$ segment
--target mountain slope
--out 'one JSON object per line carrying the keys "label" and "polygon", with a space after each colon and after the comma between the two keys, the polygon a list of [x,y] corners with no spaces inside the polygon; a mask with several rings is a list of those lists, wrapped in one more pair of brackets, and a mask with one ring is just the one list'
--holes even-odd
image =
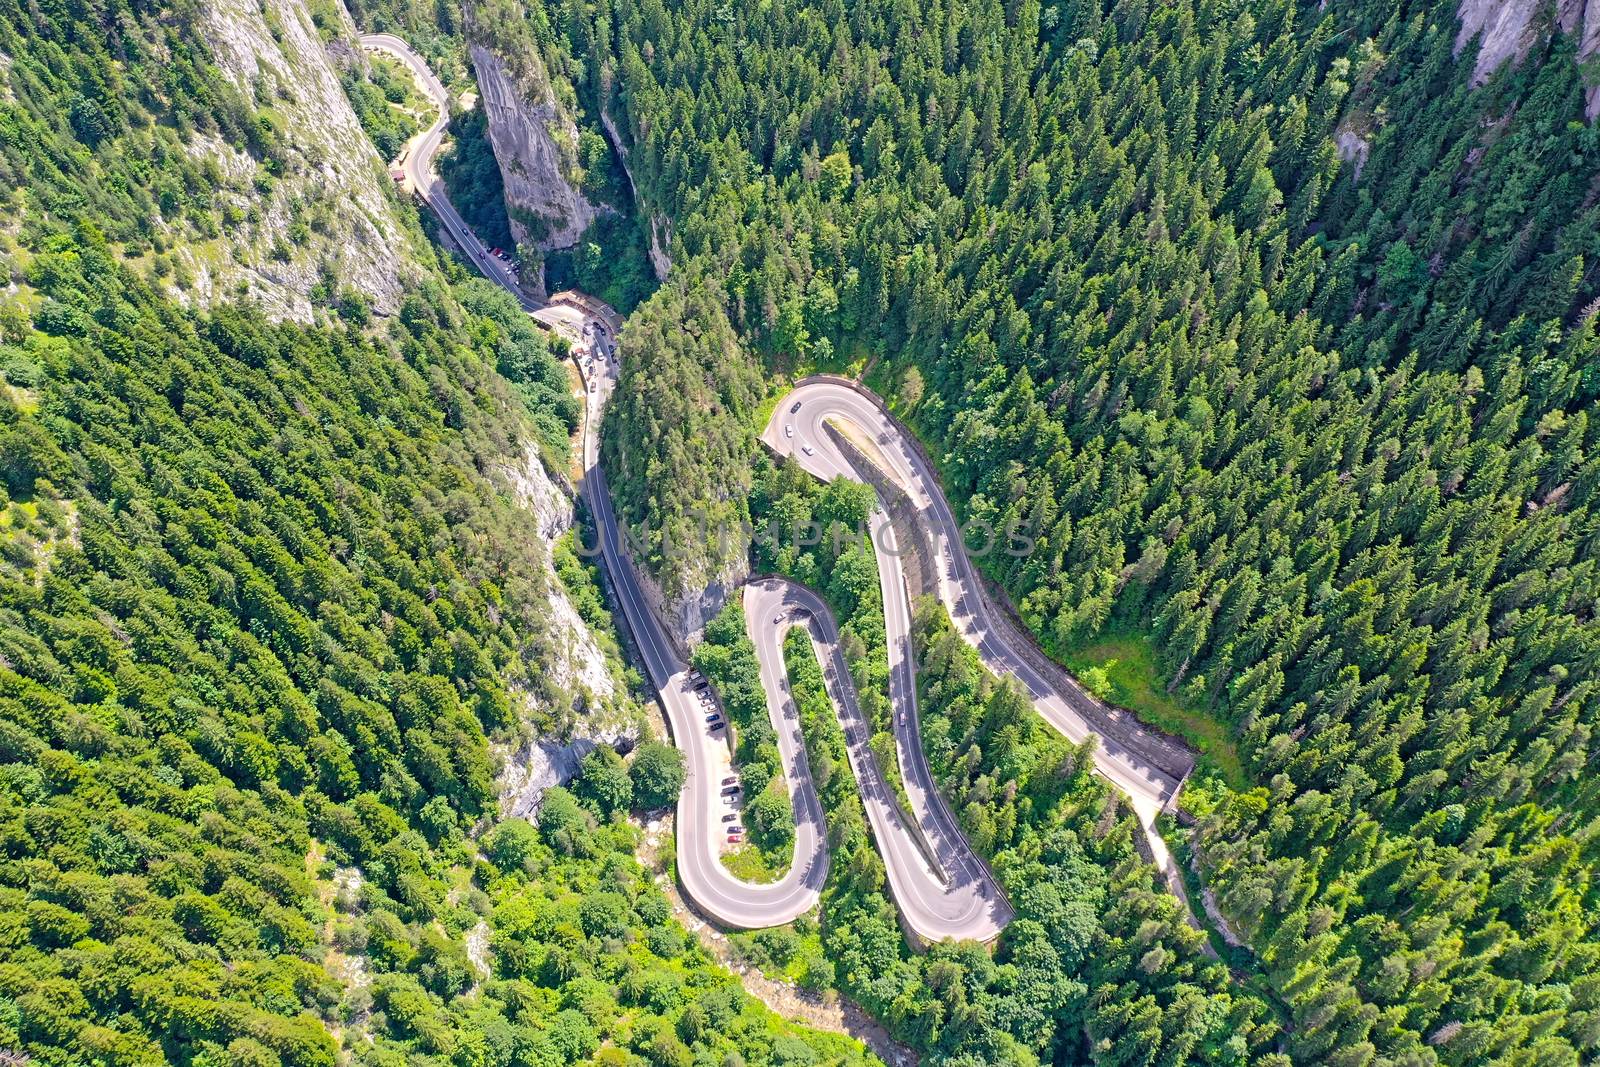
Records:
{"label": "mountain slope", "polygon": [[[612,751],[586,759],[573,786],[503,796],[498,754],[537,750],[573,764],[596,736],[636,738],[637,708],[594,637],[596,592],[551,553],[573,510],[560,478],[577,409],[565,371],[511,298],[433,257],[411,208],[395,200],[351,109],[314,27],[343,24],[333,7],[270,2],[258,11],[201,4],[156,12],[113,2],[36,10],[0,5],[0,148],[8,222],[0,232],[0,1022],[3,1058],[48,1064],[592,1063],[628,1057],[875,1064],[858,1043],[786,1024],[751,1000],[691,942],[635,854],[631,771]],[[260,238],[281,228],[292,249],[274,267],[254,258]],[[209,287],[185,276],[186,256],[212,257]]]}
{"label": "mountain slope", "polygon": [[[729,319],[778,372],[816,366],[861,368],[921,433],[965,519],[1030,531],[1036,550],[1022,558],[990,557],[989,571],[1047,650],[1067,659],[1116,637],[1153,664],[1143,686],[1238,751],[1249,787],[1238,792],[1204,771],[1187,787],[1201,872],[1250,947],[1232,962],[1285,1013],[1284,1049],[1301,1064],[1578,1063],[1594,1058],[1597,1001],[1595,691],[1600,664],[1595,494],[1600,482],[1595,244],[1600,135],[1584,118],[1590,90],[1574,20],[1542,4],[1526,58],[1483,80],[1455,4],[1041,4],[908,10],[889,3],[636,3],[561,8],[585,61],[618,72],[621,114],[642,199],[672,216],[676,271],[720,288]],[[742,474],[706,466],[703,479],[735,496]]]}

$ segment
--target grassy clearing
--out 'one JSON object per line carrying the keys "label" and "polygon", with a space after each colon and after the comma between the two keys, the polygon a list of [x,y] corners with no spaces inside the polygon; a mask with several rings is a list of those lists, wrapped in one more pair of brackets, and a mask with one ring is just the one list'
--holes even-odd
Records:
{"label": "grassy clearing", "polygon": [[762,884],[777,882],[786,872],[789,865],[787,855],[780,857],[766,853],[754,843],[747,843],[720,855],[723,865],[736,877],[744,881]]}
{"label": "grassy clearing", "polygon": [[757,435],[762,433],[780,401],[784,399],[789,394],[791,387],[788,380],[783,380],[777,387],[773,388],[754,410],[751,423]]}
{"label": "grassy clearing", "polygon": [[1251,786],[1227,724],[1167,693],[1160,677],[1154,652],[1147,637],[1130,631],[1114,629],[1069,651],[1064,658],[1065,665],[1089,688],[1109,702],[1130,710],[1141,720],[1180,737],[1199,751],[1202,761],[1210,764],[1233,790],[1245,790]]}

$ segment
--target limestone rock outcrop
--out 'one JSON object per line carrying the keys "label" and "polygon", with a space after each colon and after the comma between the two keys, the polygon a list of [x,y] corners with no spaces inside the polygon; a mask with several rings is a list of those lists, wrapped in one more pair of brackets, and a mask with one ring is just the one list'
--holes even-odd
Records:
{"label": "limestone rock outcrop", "polygon": [[[1474,84],[1483,84],[1505,63],[1519,63],[1555,29],[1566,34],[1580,33],[1576,59],[1581,64],[1600,49],[1600,0],[1554,0],[1554,20],[1550,18],[1552,0],[1460,0],[1457,12],[1460,23],[1454,46],[1458,56],[1476,36],[1480,40],[1473,73]],[[1586,115],[1591,120],[1600,114],[1600,84],[1588,86],[1586,94]]]}
{"label": "limestone rock outcrop", "polygon": [[487,13],[468,7],[469,56],[474,69],[489,134],[502,175],[506,205],[512,233],[516,241],[545,251],[573,247],[601,210],[587,199],[580,186],[581,170],[578,155],[579,131],[570,105],[563,101],[550,70],[534,42],[506,29],[517,13],[497,15],[491,29]]}
{"label": "limestone rock outcrop", "polygon": [[243,297],[261,305],[271,317],[308,321],[315,315],[314,292],[333,278],[338,290],[360,294],[378,316],[395,313],[408,283],[420,277],[409,243],[420,238],[402,223],[385,164],[366,135],[342,87],[338,71],[342,63],[362,62],[353,23],[341,3],[324,13],[321,26],[304,0],[203,0],[203,32],[219,68],[243,91],[262,104],[276,126],[285,161],[270,183],[255,181],[258,165],[246,152],[213,137],[197,136],[188,147],[194,155],[213,159],[226,181],[228,206],[238,220],[213,240],[184,244],[179,254],[194,284],[172,290],[176,298],[208,305]]}

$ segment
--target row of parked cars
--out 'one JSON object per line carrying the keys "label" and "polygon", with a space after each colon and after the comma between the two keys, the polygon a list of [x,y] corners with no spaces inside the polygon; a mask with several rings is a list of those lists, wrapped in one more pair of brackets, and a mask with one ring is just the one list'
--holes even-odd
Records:
{"label": "row of parked cars", "polygon": [[[706,724],[714,736],[719,736],[725,728],[726,724],[711,695],[709,682],[696,670],[691,672],[692,691],[703,710]],[[742,789],[737,774],[723,777],[720,791],[726,806],[736,810],[742,801]],[[742,843],[744,830],[739,821],[739,813],[735,810],[724,814],[721,819],[730,845]]]}
{"label": "row of parked cars", "polygon": [[693,686],[692,691],[704,714],[706,723],[714,735],[723,730],[725,723],[710,692],[709,682],[697,671],[692,671],[691,678]]}
{"label": "row of parked cars", "polygon": [[[729,844],[738,844],[743,841],[743,828],[739,821],[739,816],[737,810],[723,814],[722,819]],[[725,776],[722,782],[722,793],[727,804],[732,807],[736,807],[742,798],[742,789],[737,775]]]}
{"label": "row of parked cars", "polygon": [[501,261],[508,269],[513,276],[520,275],[520,265],[513,261],[510,257],[503,249],[497,248],[490,248],[490,253],[493,257]]}

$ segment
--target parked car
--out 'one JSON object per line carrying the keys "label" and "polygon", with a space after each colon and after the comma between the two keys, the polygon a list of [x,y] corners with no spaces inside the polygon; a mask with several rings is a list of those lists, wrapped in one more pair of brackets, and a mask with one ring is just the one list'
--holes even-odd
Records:
{"label": "parked car", "polygon": [[706,715],[705,719],[709,724],[717,724],[720,720],[720,714],[714,713]]}
{"label": "parked car", "polygon": [[721,783],[723,786],[738,785],[738,776],[730,775],[723,778]]}
{"label": "parked car", "polygon": [[737,814],[730,812],[722,816],[722,822],[727,823],[732,823],[738,818]]}
{"label": "parked car", "polygon": [[728,834],[732,837],[737,837],[743,833],[743,826],[736,824],[727,827]]}
{"label": "parked car", "polygon": [[742,835],[730,835],[728,839],[730,844],[742,844]]}
{"label": "parked car", "polygon": [[724,796],[731,797],[735,797],[741,792],[741,788],[737,785],[723,788],[721,791]]}

